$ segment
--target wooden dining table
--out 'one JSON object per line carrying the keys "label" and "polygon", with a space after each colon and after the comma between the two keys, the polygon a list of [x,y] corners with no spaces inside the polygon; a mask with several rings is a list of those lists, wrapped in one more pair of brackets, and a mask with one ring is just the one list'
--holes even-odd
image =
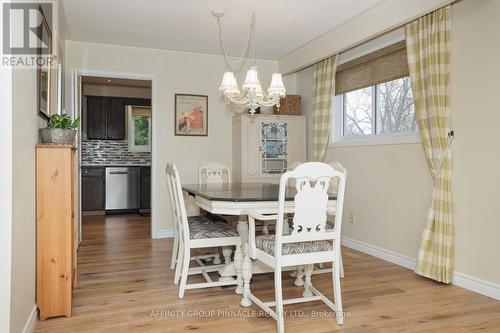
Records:
{"label": "wooden dining table", "polygon": [[[265,273],[273,271],[269,267],[259,262],[252,263],[249,255],[248,238],[249,227],[248,226],[248,218],[244,213],[245,211],[252,210],[260,214],[276,214],[278,210],[279,184],[267,183],[236,183],[214,184],[186,184],[182,186],[183,190],[193,197],[196,205],[204,210],[214,214],[239,216],[237,224],[237,230],[242,239],[243,256],[239,256],[235,255],[235,261],[241,260],[241,262],[232,262],[223,266],[219,271],[221,281],[234,278],[237,274],[237,268],[239,264],[242,270],[243,286],[239,285],[236,289],[236,293],[243,294],[243,288],[249,288],[250,281],[253,274]],[[285,213],[293,213],[294,209],[294,197],[296,192],[294,186],[288,186],[285,198]],[[333,194],[329,196],[328,208],[334,211],[336,207],[336,198]],[[245,307],[251,306],[251,301],[247,298],[243,297],[240,304]]]}

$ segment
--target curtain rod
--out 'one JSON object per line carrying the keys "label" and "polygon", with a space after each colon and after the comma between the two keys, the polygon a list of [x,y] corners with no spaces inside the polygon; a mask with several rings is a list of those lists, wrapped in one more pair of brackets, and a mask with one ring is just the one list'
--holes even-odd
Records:
{"label": "curtain rod", "polygon": [[318,60],[308,64],[300,67],[297,69],[283,75],[288,75],[296,73],[300,71],[334,55],[339,55],[371,41],[389,33],[404,27],[409,23],[414,21],[433,12],[441,9],[455,4],[464,0],[451,0],[445,5],[440,5],[432,8],[417,16],[405,20],[394,27],[389,28],[378,33],[370,37],[355,43],[336,52],[323,57]]}

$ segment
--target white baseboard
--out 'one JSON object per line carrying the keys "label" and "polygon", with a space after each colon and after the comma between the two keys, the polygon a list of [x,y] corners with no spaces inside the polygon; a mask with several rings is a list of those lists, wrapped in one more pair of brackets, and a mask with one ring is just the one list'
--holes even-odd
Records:
{"label": "white baseboard", "polygon": [[22,331],[22,333],[32,333],[35,327],[37,321],[37,317],[38,311],[36,304],[34,304],[32,310],[24,327]]}
{"label": "white baseboard", "polygon": [[402,255],[398,253],[388,250],[384,249],[380,247],[356,240],[343,236],[342,237],[341,244],[347,247],[370,255],[384,260],[398,265],[409,269],[414,270],[416,266],[416,259]]}
{"label": "white baseboard", "polygon": [[[392,263],[409,269],[414,270],[416,266],[416,259],[402,255],[398,253],[370,244],[356,240],[343,236],[341,241],[342,245]],[[500,285],[487,281],[462,273],[455,271],[454,274],[452,283],[457,286],[461,287],[498,300],[500,300]]]}
{"label": "white baseboard", "polygon": [[173,238],[174,236],[174,231],[168,230],[159,230],[161,231],[156,231],[153,236],[153,239],[169,238]]}
{"label": "white baseboard", "polygon": [[500,285],[478,278],[462,273],[458,272],[454,272],[453,284],[458,286],[478,293],[495,299],[500,301]]}

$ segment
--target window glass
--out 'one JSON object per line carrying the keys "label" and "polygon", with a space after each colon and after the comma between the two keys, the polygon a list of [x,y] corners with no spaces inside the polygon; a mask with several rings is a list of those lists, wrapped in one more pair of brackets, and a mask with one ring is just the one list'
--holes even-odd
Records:
{"label": "window glass", "polygon": [[409,76],[404,78],[391,81],[365,88],[345,93],[339,97],[342,101],[341,117],[335,120],[342,122],[341,137],[355,137],[371,135],[386,135],[404,133],[414,133],[417,129],[417,125],[410,81]]}
{"label": "window glass", "polygon": [[381,134],[388,133],[396,133],[416,131],[416,119],[413,101],[410,81],[409,77],[400,79],[381,84],[376,87],[377,113],[377,133]]}
{"label": "window glass", "polygon": [[368,87],[344,94],[344,136],[373,134],[373,111],[372,107],[373,91],[372,87]]}

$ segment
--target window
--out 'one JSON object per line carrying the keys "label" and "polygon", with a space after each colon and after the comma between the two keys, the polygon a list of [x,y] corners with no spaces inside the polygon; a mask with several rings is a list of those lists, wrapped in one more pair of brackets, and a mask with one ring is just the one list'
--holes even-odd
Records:
{"label": "window", "polygon": [[128,114],[129,134],[128,132],[129,149],[130,151],[143,152],[151,152],[151,108],[137,107],[130,106],[128,109]]}
{"label": "window", "polygon": [[334,132],[335,136],[332,141],[336,143],[357,140],[366,142],[374,139],[377,143],[403,141],[415,142],[417,138],[417,126],[409,76],[403,78],[348,92],[335,96],[334,122],[335,126]]}

